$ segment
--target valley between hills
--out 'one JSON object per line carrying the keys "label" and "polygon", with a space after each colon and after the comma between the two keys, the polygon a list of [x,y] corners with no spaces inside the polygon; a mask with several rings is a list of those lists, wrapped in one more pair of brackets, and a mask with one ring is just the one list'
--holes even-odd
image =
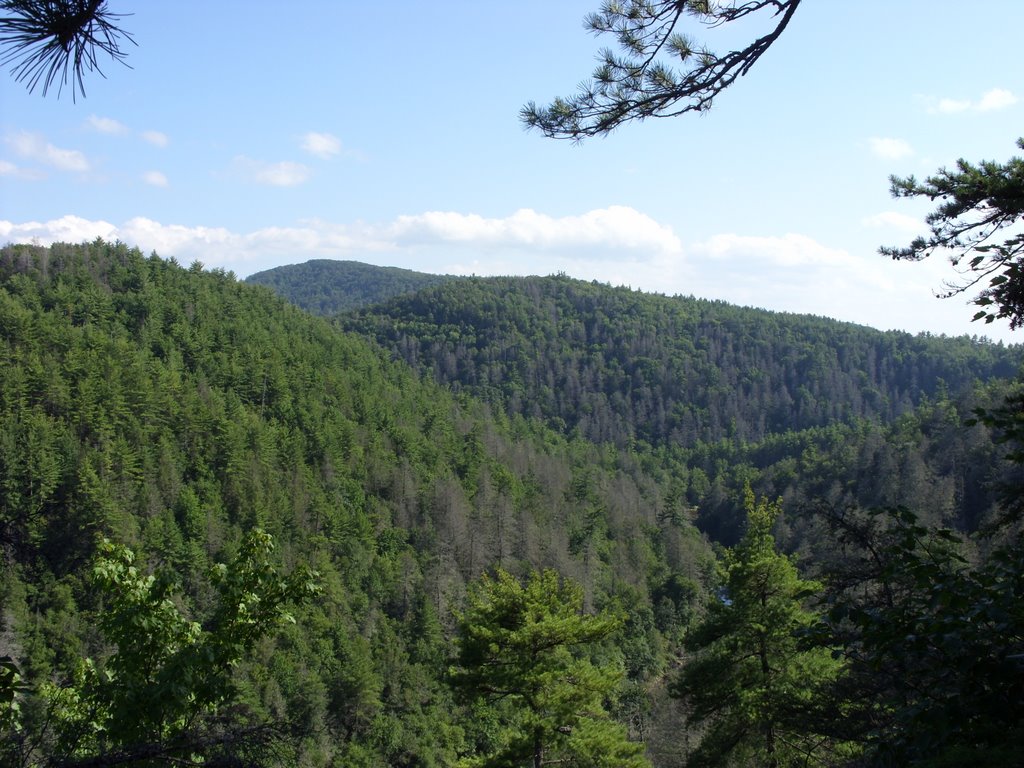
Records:
{"label": "valley between hills", "polygon": [[0,264],[0,761],[11,766],[188,765],[430,766],[521,765],[538,759],[582,766],[755,765],[767,742],[779,765],[1005,765],[1024,739],[1019,719],[1021,610],[1019,375],[1024,349],[986,341],[881,331],[819,317],[775,313],[690,297],[656,295],[564,277],[476,278],[439,276],[349,262],[310,262],[238,278],[99,240],[88,244],[5,245]]}

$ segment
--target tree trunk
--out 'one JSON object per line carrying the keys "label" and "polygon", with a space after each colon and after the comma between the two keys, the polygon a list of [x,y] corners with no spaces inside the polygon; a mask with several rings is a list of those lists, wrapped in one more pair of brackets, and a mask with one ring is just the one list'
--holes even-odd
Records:
{"label": "tree trunk", "polygon": [[[767,764],[768,768],[777,768],[778,762],[775,752],[776,752],[774,725],[773,721],[770,717],[765,727],[765,745],[767,757]],[[770,675],[770,666],[767,652],[766,639],[762,633],[759,639],[759,654],[761,665],[761,669],[764,681],[764,685],[766,689],[769,687]]]}

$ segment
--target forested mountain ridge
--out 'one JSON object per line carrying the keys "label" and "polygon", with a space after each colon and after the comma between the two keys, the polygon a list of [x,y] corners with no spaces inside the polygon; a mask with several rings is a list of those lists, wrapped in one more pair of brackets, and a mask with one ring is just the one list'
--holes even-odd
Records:
{"label": "forested mountain ridge", "polygon": [[[998,403],[1024,355],[1021,349],[976,340],[885,332],[819,317],[783,314],[684,297],[664,297],[556,276],[544,278],[468,278],[436,285],[337,317],[342,326],[372,337],[413,366],[454,389],[482,398],[512,414],[542,418],[561,432],[637,449],[645,466],[660,478],[677,516],[687,510],[714,539],[732,543],[741,535],[743,485],[749,481],[758,492],[786,498],[786,513],[779,519],[789,547],[819,544],[796,510],[822,502],[871,506],[925,502],[931,521],[971,531],[994,510],[993,485],[1007,470],[987,430],[962,428],[974,409]],[[345,294],[346,284],[324,283],[324,292]]]}
{"label": "forested mountain ridge", "polygon": [[779,523],[786,546],[816,550],[827,545],[798,510],[825,504],[872,507],[902,504],[922,505],[929,522],[971,531],[994,512],[993,486],[1010,469],[986,429],[963,427],[975,408],[997,405],[1024,357],[1023,348],[975,340],[886,332],[818,317],[781,314],[691,298],[659,296],[556,276],[544,278],[475,278],[443,284],[337,317],[342,326],[368,335],[437,380],[518,414],[542,419],[563,432],[634,449],[671,492],[677,510],[686,510],[714,540],[732,544],[742,535],[744,483],[787,502]]}
{"label": "forested mountain ridge", "polygon": [[246,278],[246,282],[266,286],[285,299],[313,314],[330,315],[382,301],[443,282],[460,279],[454,276],[436,275],[392,267],[379,267],[355,261],[321,260],[308,261],[301,264],[280,266],[253,274]]}
{"label": "forested mountain ridge", "polygon": [[159,566],[182,586],[185,613],[201,622],[211,604],[210,568],[237,552],[245,531],[257,526],[276,538],[279,564],[305,564],[322,574],[323,595],[295,613],[296,624],[242,666],[238,682],[247,716],[303,725],[304,738],[284,764],[449,765],[470,747],[466,722],[442,680],[453,617],[468,581],[496,564],[518,573],[549,566],[583,584],[586,607],[621,606],[626,628],[606,653],[638,683],[665,664],[665,650],[698,609],[712,567],[707,546],[688,521],[665,514],[664,491],[629,454],[570,439],[446,392],[373,346],[220,271],[188,268],[99,240],[87,245],[7,246],[0,253],[0,631],[0,657],[11,656],[30,683],[71,680],[83,656],[103,660],[110,651],[91,628],[103,606],[87,572],[102,535],[134,549],[146,573]]}
{"label": "forested mountain ridge", "polygon": [[[764,722],[838,765],[856,766],[860,756],[925,753],[965,744],[992,764],[992,748],[1014,750],[1013,664],[1019,647],[988,627],[1019,628],[1019,553],[1004,531],[975,571],[956,534],[921,523],[973,529],[1007,512],[997,485],[1017,471],[987,419],[964,430],[967,413],[1002,402],[1012,387],[997,379],[942,386],[888,423],[867,416],[744,440],[736,434],[680,445],[611,440],[596,444],[505,408],[492,387],[490,404],[426,377],[378,345],[224,273],[180,265],[98,240],[84,245],[6,246],[0,257],[0,763],[26,768],[195,763],[255,766],[470,766],[504,755],[579,755],[590,766],[679,766],[716,748],[691,719],[755,736]],[[829,596],[836,620],[813,604],[824,585],[797,579],[794,561],[774,548],[776,534],[822,577],[837,576]],[[733,647],[750,648],[770,616],[789,617],[772,632],[763,662],[732,665]],[[934,726],[937,711],[993,726],[981,742]],[[921,629],[960,665],[956,676],[916,641]],[[938,705],[907,688],[923,676],[949,693]],[[717,558],[691,522],[694,517],[731,548]],[[894,514],[857,509],[875,502],[913,505]],[[606,313],[595,339],[617,337],[615,320]],[[637,349],[659,350],[656,334],[636,332]],[[938,568],[946,575],[919,592],[919,573]],[[942,608],[977,606],[980,625]],[[607,289],[557,278],[584,296]],[[537,319],[538,335],[554,347],[561,339]],[[711,673],[719,693],[694,699]],[[693,710],[672,707],[667,692],[695,702]],[[804,651],[795,630],[815,635],[815,647]],[[852,647],[850,675],[834,654]],[[611,290],[624,309],[632,291]],[[749,690],[760,703],[736,708]],[[1015,351],[980,345],[995,357]]]}
{"label": "forested mountain ridge", "polygon": [[432,373],[435,379],[505,406],[510,412],[539,417],[598,442],[690,445],[730,437],[754,442],[770,434],[868,418],[889,422],[942,389],[956,395],[979,381],[1015,376],[1024,358],[1024,350],[962,338],[931,337],[880,331],[818,317],[781,314],[691,298],[661,296],[556,276],[521,278],[474,278],[440,284],[339,317],[342,326],[371,336],[412,365]]}

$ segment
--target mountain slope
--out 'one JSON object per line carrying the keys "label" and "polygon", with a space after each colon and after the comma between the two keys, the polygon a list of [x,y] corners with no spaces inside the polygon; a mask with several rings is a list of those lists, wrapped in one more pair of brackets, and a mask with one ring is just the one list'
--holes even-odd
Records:
{"label": "mountain slope", "polygon": [[283,266],[253,274],[245,282],[267,286],[283,298],[313,314],[328,316],[378,302],[427,287],[459,278],[452,276],[433,275],[392,267],[378,267],[354,261],[313,260],[300,264]]}
{"label": "mountain slope", "polygon": [[639,679],[657,669],[666,639],[678,636],[698,603],[709,561],[707,546],[688,522],[664,515],[664,492],[632,457],[558,435],[446,392],[364,341],[220,271],[188,270],[134,250],[98,241],[87,245],[7,246],[0,252],[0,657],[10,654],[31,683],[67,678],[85,655],[101,660],[107,653],[93,629],[101,606],[87,569],[101,535],[132,547],[143,569],[164,568],[185,590],[184,609],[199,622],[208,618],[211,566],[232,556],[244,532],[257,525],[275,536],[282,564],[305,563],[322,574],[323,597],[296,614],[297,622],[238,671],[245,717],[277,717],[304,728],[310,764],[375,765],[451,765],[462,748],[459,709],[442,681],[453,619],[467,582],[495,563],[519,573],[533,567],[553,567],[583,583],[589,606],[619,602],[628,612],[633,659],[620,662]]}
{"label": "mountain slope", "polygon": [[633,449],[713,539],[729,544],[739,538],[744,513],[738,502],[748,481],[757,492],[786,498],[788,515],[781,523],[789,547],[820,547],[820,538],[800,511],[824,504],[873,506],[906,504],[925,509],[928,521],[971,530],[994,511],[993,484],[1009,470],[987,429],[962,427],[974,408],[997,404],[1024,357],[1024,350],[968,339],[889,333],[817,317],[780,314],[689,298],[652,295],[559,277],[540,278],[475,278],[436,286],[338,317],[342,326],[374,338],[394,354],[453,388],[496,404],[510,413],[539,418],[562,432]]}
{"label": "mountain slope", "polygon": [[689,298],[671,298],[558,277],[539,278],[475,278],[437,285],[341,317],[342,326],[369,335],[411,364],[433,373],[437,380],[504,404],[509,410],[543,418],[599,442],[689,445],[729,437],[757,441],[770,434],[868,418],[891,421],[941,389],[958,394],[978,381],[1013,376],[1024,359],[1022,348],[978,343],[967,338],[928,337],[880,331],[817,317],[780,314]]}

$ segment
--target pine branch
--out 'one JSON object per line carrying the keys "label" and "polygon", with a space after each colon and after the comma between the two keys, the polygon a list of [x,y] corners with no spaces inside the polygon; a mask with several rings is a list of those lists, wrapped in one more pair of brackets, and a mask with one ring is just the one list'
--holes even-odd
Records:
{"label": "pine branch", "polygon": [[[600,12],[587,17],[587,26],[596,34],[614,34],[625,53],[619,57],[609,49],[602,52],[592,80],[581,85],[578,95],[556,99],[549,107],[539,107],[531,101],[519,113],[526,127],[539,129],[546,137],[580,141],[587,137],[606,134],[627,122],[655,117],[674,117],[689,112],[703,112],[710,109],[716,96],[746,74],[785,30],[802,0],[758,0],[722,8],[696,0],[666,0],[654,3],[647,0],[609,1]],[[710,29],[767,9],[778,19],[773,30],[745,47],[721,56],[704,47],[699,47],[676,30],[684,14],[692,15]]]}
{"label": "pine branch", "polygon": [[87,72],[96,72],[105,77],[100,67],[100,54],[105,54],[125,65],[126,52],[122,47],[125,41],[135,46],[135,40],[117,24],[124,15],[108,12],[105,0],[0,0],[0,64],[4,66],[11,65],[11,73],[17,82],[23,82],[31,93],[41,86],[44,97],[56,83],[59,97],[65,86],[70,85],[73,101],[78,93],[85,96],[84,77]]}

